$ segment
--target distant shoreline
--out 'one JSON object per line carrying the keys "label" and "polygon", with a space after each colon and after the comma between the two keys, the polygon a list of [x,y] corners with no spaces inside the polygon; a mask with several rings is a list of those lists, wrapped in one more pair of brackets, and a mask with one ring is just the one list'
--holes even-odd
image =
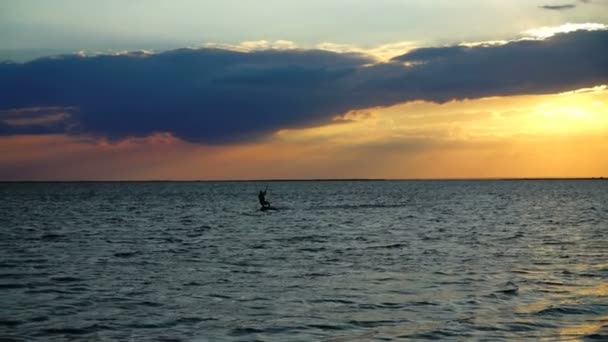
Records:
{"label": "distant shoreline", "polygon": [[528,177],[526,178],[421,178],[399,179],[372,179],[361,178],[343,179],[253,179],[249,180],[245,179],[238,180],[26,180],[4,181],[0,180],[0,184],[21,183],[220,183],[243,182],[260,183],[266,182],[270,183],[285,182],[392,182],[406,181],[410,182],[421,181],[421,182],[428,181],[569,181],[592,180],[608,180],[608,177],[553,178],[549,177]]}

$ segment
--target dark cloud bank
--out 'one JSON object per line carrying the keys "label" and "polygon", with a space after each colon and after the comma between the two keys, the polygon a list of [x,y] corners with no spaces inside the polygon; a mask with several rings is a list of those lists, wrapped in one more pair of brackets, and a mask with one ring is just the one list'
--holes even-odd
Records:
{"label": "dark cloud bank", "polygon": [[[608,31],[580,31],[556,36],[543,41],[518,41],[499,46],[421,48],[397,57],[388,63],[374,64],[367,56],[312,50],[238,52],[216,49],[182,49],[151,55],[133,53],[128,55],[87,57],[67,56],[41,59],[26,63],[0,63],[0,135],[64,133],[89,135],[117,139],[133,136],[145,136],[159,132],[169,132],[187,141],[202,143],[227,143],[255,139],[278,129],[310,126],[330,121],[332,117],[350,110],[390,105],[413,100],[441,102],[457,99],[524,94],[551,93],[608,83]],[[11,124],[6,118],[14,118],[21,113],[30,117],[38,112],[47,115],[63,106],[70,117],[60,121],[35,121],[30,124]]]}

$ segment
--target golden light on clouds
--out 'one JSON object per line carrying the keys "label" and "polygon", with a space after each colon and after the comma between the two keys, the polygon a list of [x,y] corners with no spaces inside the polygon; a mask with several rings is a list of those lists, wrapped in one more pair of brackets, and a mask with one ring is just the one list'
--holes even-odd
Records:
{"label": "golden light on clouds", "polygon": [[167,134],[160,134],[146,138],[130,139],[116,143],[62,135],[36,136],[17,136],[0,138],[0,176],[7,179],[254,179],[281,178],[482,178],[525,177],[608,177],[608,121],[608,90],[605,86],[559,94],[500,97],[448,102],[441,104],[418,101],[385,108],[372,108],[350,112],[336,117],[332,123],[317,127],[279,131],[260,142],[219,146],[210,146],[186,143]]}
{"label": "golden light on clouds", "polygon": [[439,104],[418,101],[391,107],[352,112],[336,119],[333,125],[297,130],[284,130],[277,133],[277,139],[282,142],[309,144],[323,143],[342,148],[342,155],[349,153],[361,155],[371,154],[365,158],[386,165],[373,175],[379,177],[383,173],[395,178],[510,177],[581,177],[600,176],[608,173],[608,164],[600,157],[608,152],[608,90],[604,86],[563,94],[487,98],[476,100],[455,101]]}
{"label": "golden light on clouds", "polygon": [[443,104],[438,104],[418,101],[386,108],[376,108],[348,113],[335,119],[335,124],[307,129],[279,131],[278,136],[285,140],[325,139],[354,142],[376,142],[397,137],[423,137],[447,140],[458,140],[468,142],[490,139],[497,140],[520,139],[536,139],[541,136],[549,135],[555,138],[575,135],[608,134],[608,101],[608,92],[605,85],[595,88],[574,92],[552,95],[536,95],[488,98],[476,100],[454,101]]}
{"label": "golden light on clouds", "polygon": [[352,44],[345,44],[328,42],[324,42],[311,46],[300,46],[293,41],[283,40],[270,41],[264,40],[256,41],[244,41],[237,44],[215,43],[207,43],[202,46],[209,48],[219,48],[232,51],[247,52],[269,50],[291,50],[311,48],[338,53],[355,53],[370,56],[378,62],[387,62],[392,58],[406,53],[422,45],[418,42],[412,41],[405,41],[365,47]]}
{"label": "golden light on clouds", "polygon": [[608,27],[607,25],[598,23],[567,23],[557,26],[546,26],[532,29],[524,31],[523,33],[525,36],[537,39],[545,39],[561,33],[568,33],[581,30],[591,31],[602,30],[606,30]]}

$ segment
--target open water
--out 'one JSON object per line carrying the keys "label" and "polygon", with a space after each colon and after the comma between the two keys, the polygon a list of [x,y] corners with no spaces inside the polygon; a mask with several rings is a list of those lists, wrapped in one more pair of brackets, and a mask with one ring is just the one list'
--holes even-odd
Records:
{"label": "open water", "polygon": [[608,341],[608,181],[538,181],[516,181],[378,181],[356,182],[269,182],[268,200],[281,209],[276,212],[259,212],[256,194],[266,183],[243,182],[143,183],[0,183],[0,341],[367,341],[371,340]]}

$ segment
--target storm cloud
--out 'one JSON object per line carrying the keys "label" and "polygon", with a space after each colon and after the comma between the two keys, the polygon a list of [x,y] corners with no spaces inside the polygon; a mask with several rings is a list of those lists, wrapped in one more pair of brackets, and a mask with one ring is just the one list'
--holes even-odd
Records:
{"label": "storm cloud", "polygon": [[[557,35],[544,40],[523,40],[495,46],[421,48],[394,58],[389,63],[378,63],[371,57],[359,54],[309,50],[276,50],[241,52],[218,49],[182,49],[153,54],[135,53],[116,55],[82,56],[75,55],[46,58],[26,63],[0,63],[0,135],[62,133],[100,137],[116,140],[167,132],[190,142],[216,144],[253,140],[280,129],[311,126],[330,122],[335,116],[354,110],[418,100],[441,102],[457,99],[526,94],[553,93],[608,83],[608,30],[596,31],[580,31]],[[57,118],[52,112],[62,112],[61,120],[24,121],[14,125],[16,114],[27,113],[29,119],[37,108],[54,110],[39,110],[45,116]]]}

